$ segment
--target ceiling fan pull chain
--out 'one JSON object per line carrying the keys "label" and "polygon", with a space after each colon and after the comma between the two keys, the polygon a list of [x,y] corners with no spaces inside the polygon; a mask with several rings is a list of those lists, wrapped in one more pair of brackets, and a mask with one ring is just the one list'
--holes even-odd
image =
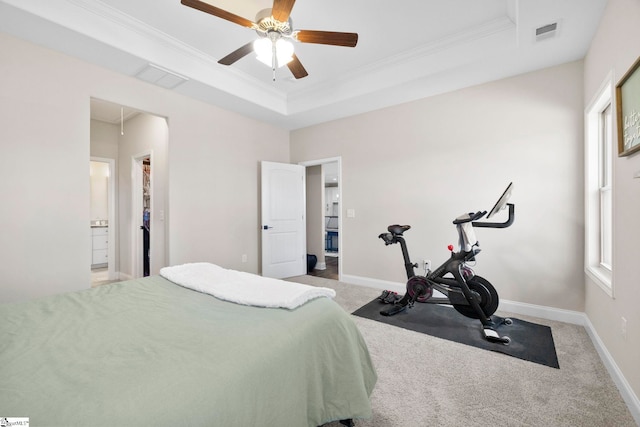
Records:
{"label": "ceiling fan pull chain", "polygon": [[276,39],[272,37],[272,64],[273,80],[275,83],[276,79],[277,58],[276,53]]}

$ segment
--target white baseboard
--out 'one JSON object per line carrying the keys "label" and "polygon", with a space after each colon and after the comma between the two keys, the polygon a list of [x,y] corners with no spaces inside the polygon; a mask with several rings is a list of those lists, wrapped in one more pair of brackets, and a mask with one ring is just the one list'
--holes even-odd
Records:
{"label": "white baseboard", "polygon": [[640,401],[615,362],[611,355],[598,335],[588,317],[585,314],[585,328],[595,347],[602,361],[617,387],[630,412],[639,427],[640,425]]}
{"label": "white baseboard", "polygon": [[[640,426],[640,401],[601,340],[587,316],[584,312],[580,312],[505,300],[501,300],[499,310],[506,311],[511,313],[536,317],[544,319],[579,325],[584,327],[609,374],[619,390],[636,423]],[[340,281],[363,286],[375,289],[396,291],[402,295],[405,291],[405,284],[401,283],[343,274]]]}
{"label": "white baseboard", "polygon": [[[551,320],[584,326],[586,317],[585,313],[555,308],[505,300],[501,300],[499,310],[510,312],[515,314],[526,315]],[[404,283],[395,282],[343,274],[341,281],[376,289],[385,290],[391,290],[402,294],[406,291]]]}
{"label": "white baseboard", "polygon": [[314,268],[314,269],[319,270],[326,270],[326,262],[318,262]]}
{"label": "white baseboard", "polygon": [[405,292],[405,284],[401,283],[369,278],[357,276],[347,275],[343,274],[340,279],[342,282],[354,284],[363,286],[375,289],[384,290],[390,290],[395,291],[402,294]]}
{"label": "white baseboard", "polygon": [[541,318],[549,320],[559,321],[572,324],[584,326],[587,318],[585,313],[574,311],[525,303],[516,302],[507,300],[501,300],[499,306],[498,310],[524,315]]}

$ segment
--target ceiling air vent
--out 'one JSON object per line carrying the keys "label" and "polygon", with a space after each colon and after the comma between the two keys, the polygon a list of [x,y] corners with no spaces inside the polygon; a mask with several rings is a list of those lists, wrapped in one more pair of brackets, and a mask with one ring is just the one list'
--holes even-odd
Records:
{"label": "ceiling air vent", "polygon": [[134,76],[142,80],[159,86],[168,89],[173,89],[184,82],[188,80],[188,79],[175,73],[153,64],[148,64]]}
{"label": "ceiling air vent", "polygon": [[540,41],[554,37],[557,33],[558,27],[558,22],[553,23],[549,24],[539,27],[535,29],[535,40]]}

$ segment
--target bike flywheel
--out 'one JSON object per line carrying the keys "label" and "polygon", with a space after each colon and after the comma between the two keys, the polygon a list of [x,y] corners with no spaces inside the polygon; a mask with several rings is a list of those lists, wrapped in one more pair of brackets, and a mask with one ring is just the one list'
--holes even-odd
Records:
{"label": "bike flywheel", "polygon": [[407,285],[407,291],[409,295],[413,300],[414,296],[418,302],[426,302],[433,294],[433,290],[424,276],[414,276],[408,280]]}

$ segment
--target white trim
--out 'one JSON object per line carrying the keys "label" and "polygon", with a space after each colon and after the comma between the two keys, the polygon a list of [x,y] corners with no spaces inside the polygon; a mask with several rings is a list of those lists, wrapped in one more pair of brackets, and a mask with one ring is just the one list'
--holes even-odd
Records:
{"label": "white trim", "polygon": [[403,283],[394,282],[370,278],[358,276],[348,275],[342,275],[341,281],[347,283],[359,285],[375,289],[384,290],[388,290],[395,291],[399,293],[405,293],[405,284]]}
{"label": "white trim", "polygon": [[[403,66],[409,68],[416,67],[415,63],[424,64],[437,61],[438,56],[471,43],[477,43],[492,36],[503,34],[517,34],[516,24],[507,16],[502,16],[492,20],[484,22],[466,29],[460,32],[448,35],[417,47],[389,56],[377,61],[347,72],[329,81],[320,82],[312,86],[292,92],[288,95],[288,113],[297,113],[310,110],[319,106],[328,94],[335,92],[335,87],[352,87],[350,93],[344,93],[344,98],[355,97],[363,93],[354,93],[361,87],[358,83],[363,81],[362,76],[376,75],[380,76],[387,75],[388,70]],[[382,85],[387,84],[393,80],[378,78]],[[308,99],[314,99],[315,105],[309,105]]]}
{"label": "white trim", "polygon": [[319,262],[321,263],[317,263],[314,269],[317,270],[326,270],[326,262]]}
{"label": "white trim", "polygon": [[640,427],[640,401],[629,384],[613,358],[600,338],[588,317],[585,314],[585,322],[584,326],[609,374],[617,387],[630,412],[636,422]]}
{"label": "white trim", "polygon": [[[537,317],[543,319],[563,322],[583,326],[590,338],[597,352],[636,422],[640,427],[640,401],[629,384],[613,358],[606,348],[586,314],[581,312],[512,301],[502,300],[498,309],[516,314]],[[344,275],[341,281],[345,283],[359,285],[375,289],[395,291],[401,294],[405,293],[405,284],[358,276]]]}
{"label": "white trim", "polygon": [[593,266],[585,265],[585,272],[588,277],[605,293],[610,297],[614,298],[612,282],[612,274],[611,270],[607,270],[600,266],[595,267]]}
{"label": "white trim", "polygon": [[498,310],[516,314],[529,316],[572,324],[583,326],[585,325],[586,316],[585,312],[581,312],[550,307],[531,304],[505,300],[500,300],[500,302]]}
{"label": "white trim", "polygon": [[[584,326],[586,317],[584,313],[579,311],[565,310],[564,309],[513,301],[501,300],[498,310],[505,311],[526,316],[538,317],[544,319]],[[367,277],[344,275],[342,282],[364,286],[375,289],[395,291],[403,295],[406,289],[404,283],[393,282],[385,280],[374,279]]]}
{"label": "white trim", "polygon": [[[306,112],[317,115],[314,111],[326,105],[329,94],[335,94],[335,88],[340,87],[343,100],[361,97],[372,91],[363,75],[368,72],[376,73],[379,77],[374,79],[376,89],[382,82],[391,85],[397,82],[393,75],[413,76],[412,70],[432,70],[427,65],[437,63],[441,56],[451,56],[450,51],[460,50],[464,52],[461,57],[484,51],[487,47],[495,49],[491,42],[496,36],[501,40],[513,37],[517,32],[516,24],[507,16],[501,16],[419,46],[388,57],[339,76],[329,81],[320,80],[317,84],[285,93],[269,82],[257,79],[237,69],[222,67],[216,64],[217,58],[190,45],[102,1],[88,0],[31,1],[17,0],[2,0],[7,4],[88,37],[101,43],[163,67],[225,93],[229,93],[243,100],[257,104],[271,112],[284,116]],[[398,66],[404,71],[398,73]]]}
{"label": "white trim", "polygon": [[[613,117],[616,117],[616,110],[614,88],[614,73],[612,69],[607,75],[584,111],[585,123],[584,157],[585,179],[584,195],[585,211],[585,242],[584,265],[585,274],[592,280],[610,297],[614,298],[614,279],[612,273],[599,266],[600,259],[595,260],[595,252],[600,250],[600,217],[599,170],[594,170],[594,161],[597,167],[599,160],[599,139],[600,115],[607,105],[611,105]],[[611,231],[615,236],[615,221]],[[612,161],[610,167],[614,168],[616,162]],[[615,126],[611,126],[610,132],[614,132]],[[616,175],[612,170],[612,181]],[[613,181],[609,185],[614,186]]]}
{"label": "white trim", "polygon": [[[584,325],[586,316],[584,313],[573,311],[549,307],[504,300],[500,300],[499,310],[517,314],[530,316],[579,325]],[[344,275],[342,282],[359,285],[375,289],[395,291],[403,295],[406,289],[404,283],[395,282],[357,276],[348,275]]]}

